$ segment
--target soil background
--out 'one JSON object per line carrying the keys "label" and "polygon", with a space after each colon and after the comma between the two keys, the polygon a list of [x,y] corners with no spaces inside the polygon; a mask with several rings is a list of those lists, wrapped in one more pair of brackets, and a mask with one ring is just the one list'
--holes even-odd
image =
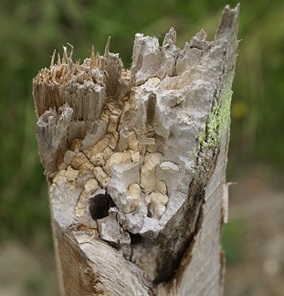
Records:
{"label": "soil background", "polygon": [[230,186],[229,224],[224,226],[224,237],[226,234],[226,227],[230,228],[236,233],[229,233],[227,239],[232,238],[231,243],[236,244],[227,249],[228,253],[233,249],[237,258],[231,257],[231,263],[229,254],[227,260],[227,268],[225,284],[225,296],[284,296],[284,176],[271,170],[267,167],[263,165],[255,165],[252,167],[240,169],[237,175],[231,178],[236,184]]}

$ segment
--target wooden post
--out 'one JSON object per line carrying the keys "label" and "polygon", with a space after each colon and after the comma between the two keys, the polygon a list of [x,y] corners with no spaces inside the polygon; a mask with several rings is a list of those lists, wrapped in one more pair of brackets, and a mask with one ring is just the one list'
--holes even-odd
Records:
{"label": "wooden post", "polygon": [[224,10],[220,24],[213,41],[206,41],[206,33],[202,30],[180,49],[175,44],[177,32],[171,27],[160,46],[157,38],[136,34],[134,44],[131,70],[124,70],[118,54],[109,53],[109,40],[103,56],[93,54],[82,63],[72,61],[72,50],[69,56],[65,48],[62,58],[58,55],[57,64],[54,55],[49,69],[42,69],[32,83],[37,116],[36,132],[39,155],[47,177],[54,238],[62,295],[182,295],[221,296],[224,268],[223,254],[220,245],[220,234],[226,211],[226,186],[225,175],[229,137],[231,90],[237,54],[237,30],[239,6],[231,10],[227,5]]}

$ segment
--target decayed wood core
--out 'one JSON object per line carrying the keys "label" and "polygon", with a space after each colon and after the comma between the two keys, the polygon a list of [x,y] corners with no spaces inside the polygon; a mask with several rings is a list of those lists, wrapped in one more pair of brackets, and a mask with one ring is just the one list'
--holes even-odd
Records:
{"label": "decayed wood core", "polygon": [[[56,64],[54,53],[50,67],[41,70],[33,82],[33,92],[38,120],[36,129],[39,154],[48,179],[51,210],[63,282],[62,289],[66,295],[106,295],[147,295],[169,293],[173,295],[192,295],[182,293],[184,283],[180,276],[195,257],[196,241],[204,237],[202,230],[211,221],[208,230],[214,238],[206,243],[214,245],[213,251],[219,255],[220,249],[219,244],[221,224],[223,186],[225,182],[225,173],[229,134],[229,114],[232,82],[236,60],[238,7],[234,9],[226,7],[213,42],[206,41],[206,33],[202,30],[182,49],[175,46],[176,32],[172,27],[160,46],[157,38],[136,34],[133,51],[133,62],[130,70],[125,70],[118,54],[109,53],[109,40],[103,57],[94,53],[81,64],[72,60],[72,49],[69,55],[65,47],[63,56],[58,55]],[[205,263],[212,269],[214,285],[221,276],[222,262],[213,259],[199,259],[201,264]],[[123,269],[124,277],[117,280],[111,267]],[[117,286],[115,280],[124,287],[123,294]],[[206,207],[216,198],[211,208]],[[70,284],[72,278],[76,279]]]}

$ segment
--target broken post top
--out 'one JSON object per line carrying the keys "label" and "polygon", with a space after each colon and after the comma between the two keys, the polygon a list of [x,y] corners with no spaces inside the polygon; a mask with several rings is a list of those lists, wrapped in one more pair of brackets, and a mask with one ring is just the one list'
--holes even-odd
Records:
{"label": "broken post top", "polygon": [[[72,50],[69,56],[65,47],[62,59],[59,54],[56,63],[54,53],[50,67],[41,70],[33,82],[33,92],[37,116],[37,137],[39,154],[50,183],[51,208],[54,220],[61,228],[70,231],[78,241],[81,234],[73,225],[82,226],[91,230],[94,235],[122,252],[124,257],[146,271],[150,279],[157,283],[169,280],[175,271],[200,222],[200,206],[204,200],[204,190],[200,191],[206,184],[215,167],[221,141],[228,131],[232,81],[237,53],[237,26],[239,6],[234,9],[225,8],[214,41],[206,41],[206,33],[202,30],[180,49],[175,44],[177,32],[171,27],[161,46],[157,38],[136,34],[134,44],[131,70],[125,70],[118,55],[109,52],[109,41],[103,56],[94,53],[82,63],[72,61]],[[180,228],[174,242],[165,238],[176,224]],[[162,262],[167,256],[167,266]]]}
{"label": "broken post top", "polygon": [[[103,56],[94,53],[94,48],[92,48],[91,57],[85,59],[81,65],[79,61],[72,61],[73,48],[70,44],[71,50],[69,56],[65,46],[62,57],[54,51],[49,69],[45,68],[40,71],[34,80],[34,87],[33,91],[35,100],[36,111],[38,117],[51,108],[57,109],[66,103],[74,109],[73,120],[95,120],[101,115],[103,104],[104,106],[103,97],[111,97],[115,99],[119,99],[127,95],[130,90],[131,86],[135,86],[140,85],[150,78],[156,77],[162,80],[168,77],[177,77],[185,71],[192,71],[199,62],[201,55],[209,51],[212,46],[217,46],[219,41],[224,42],[224,33],[226,38],[237,39],[236,34],[230,34],[231,31],[237,32],[237,19],[230,16],[231,13],[236,14],[239,8],[231,10],[226,6],[222,21],[216,34],[214,42],[206,41],[206,33],[202,30],[188,43],[186,42],[185,46],[182,50],[175,46],[176,38],[176,32],[172,27],[164,38],[162,45],[159,45],[159,40],[155,37],[145,36],[142,34],[136,34],[134,44],[131,71],[125,71],[118,54],[109,53],[110,37],[108,40],[105,51]],[[172,79],[169,89],[182,88],[183,79],[178,85],[174,82],[181,79]],[[190,77],[186,77],[184,82],[187,86],[191,81]],[[74,97],[79,97],[83,96],[82,100],[75,99]],[[65,92],[61,93],[60,86]],[[234,48],[228,49],[226,50],[235,50]],[[231,40],[226,41],[231,44]],[[169,83],[166,80],[164,84]]]}

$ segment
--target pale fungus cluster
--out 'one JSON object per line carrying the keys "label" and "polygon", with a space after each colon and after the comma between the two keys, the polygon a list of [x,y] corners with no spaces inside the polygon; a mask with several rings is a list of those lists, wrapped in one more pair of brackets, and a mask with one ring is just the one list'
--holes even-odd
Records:
{"label": "pale fungus cluster", "polygon": [[[159,219],[165,213],[167,204],[169,199],[167,191],[167,186],[165,181],[157,179],[156,173],[156,169],[178,171],[178,166],[170,161],[163,162],[163,154],[159,152],[155,152],[155,140],[152,138],[146,138],[144,132],[139,134],[135,129],[127,132],[121,128],[120,121],[125,110],[121,110],[115,107],[113,103],[108,103],[101,116],[102,120],[107,121],[107,129],[105,135],[98,141],[86,149],[82,150],[82,141],[78,139],[73,140],[70,150],[67,150],[61,158],[62,162],[57,164],[59,171],[54,179],[54,183],[60,176],[64,175],[69,182],[74,182],[79,178],[84,179],[83,187],[76,205],[75,213],[77,217],[85,216],[88,205],[88,199],[96,194],[98,190],[105,190],[110,193],[116,205],[121,212],[125,214],[129,214],[135,212],[138,206],[146,208],[148,217]],[[138,139],[142,134],[143,138],[140,142]],[[111,178],[113,180],[108,188]],[[117,147],[123,147],[123,150]],[[115,183],[115,191],[113,188]]]}

